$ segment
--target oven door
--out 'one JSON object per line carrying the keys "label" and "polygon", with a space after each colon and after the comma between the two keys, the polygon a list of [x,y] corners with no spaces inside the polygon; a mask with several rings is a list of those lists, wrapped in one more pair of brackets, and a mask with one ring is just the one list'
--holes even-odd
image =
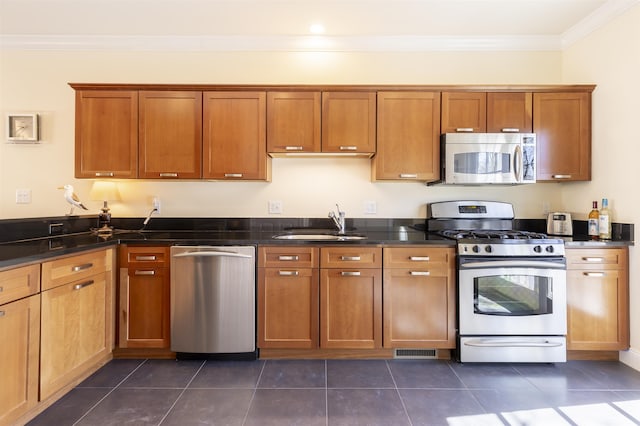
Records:
{"label": "oven door", "polygon": [[477,258],[461,256],[459,260],[459,335],[495,335],[500,336],[513,335],[566,335],[566,263],[563,257],[542,259],[520,258]]}

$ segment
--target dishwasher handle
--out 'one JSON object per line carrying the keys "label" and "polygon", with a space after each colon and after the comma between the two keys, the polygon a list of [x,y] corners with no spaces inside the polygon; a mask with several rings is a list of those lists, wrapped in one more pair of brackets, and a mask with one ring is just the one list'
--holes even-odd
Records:
{"label": "dishwasher handle", "polygon": [[230,257],[247,258],[251,258],[254,256],[238,253],[233,252],[215,251],[193,251],[189,252],[186,252],[173,255],[174,258],[185,257]]}

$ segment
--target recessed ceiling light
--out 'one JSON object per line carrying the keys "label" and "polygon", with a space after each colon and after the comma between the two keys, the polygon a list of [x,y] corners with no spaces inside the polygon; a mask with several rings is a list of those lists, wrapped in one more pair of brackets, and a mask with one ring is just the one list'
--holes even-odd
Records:
{"label": "recessed ceiling light", "polygon": [[317,24],[313,24],[309,27],[309,31],[313,34],[323,34],[325,31],[325,26],[319,23],[315,23]]}

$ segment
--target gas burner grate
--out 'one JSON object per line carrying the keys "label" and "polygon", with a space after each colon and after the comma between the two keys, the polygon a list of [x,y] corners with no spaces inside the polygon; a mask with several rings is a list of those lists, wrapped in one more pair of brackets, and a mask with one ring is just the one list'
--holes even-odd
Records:
{"label": "gas burner grate", "polygon": [[453,239],[507,239],[511,240],[518,239],[544,239],[548,238],[546,234],[534,232],[513,230],[444,230],[439,233],[445,237]]}

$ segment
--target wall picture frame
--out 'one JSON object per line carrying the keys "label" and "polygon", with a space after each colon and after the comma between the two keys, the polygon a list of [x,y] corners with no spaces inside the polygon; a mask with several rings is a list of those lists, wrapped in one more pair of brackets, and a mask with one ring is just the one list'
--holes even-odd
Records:
{"label": "wall picture frame", "polygon": [[7,115],[6,127],[7,131],[7,140],[10,142],[39,142],[39,119],[38,114],[32,113],[11,113]]}

